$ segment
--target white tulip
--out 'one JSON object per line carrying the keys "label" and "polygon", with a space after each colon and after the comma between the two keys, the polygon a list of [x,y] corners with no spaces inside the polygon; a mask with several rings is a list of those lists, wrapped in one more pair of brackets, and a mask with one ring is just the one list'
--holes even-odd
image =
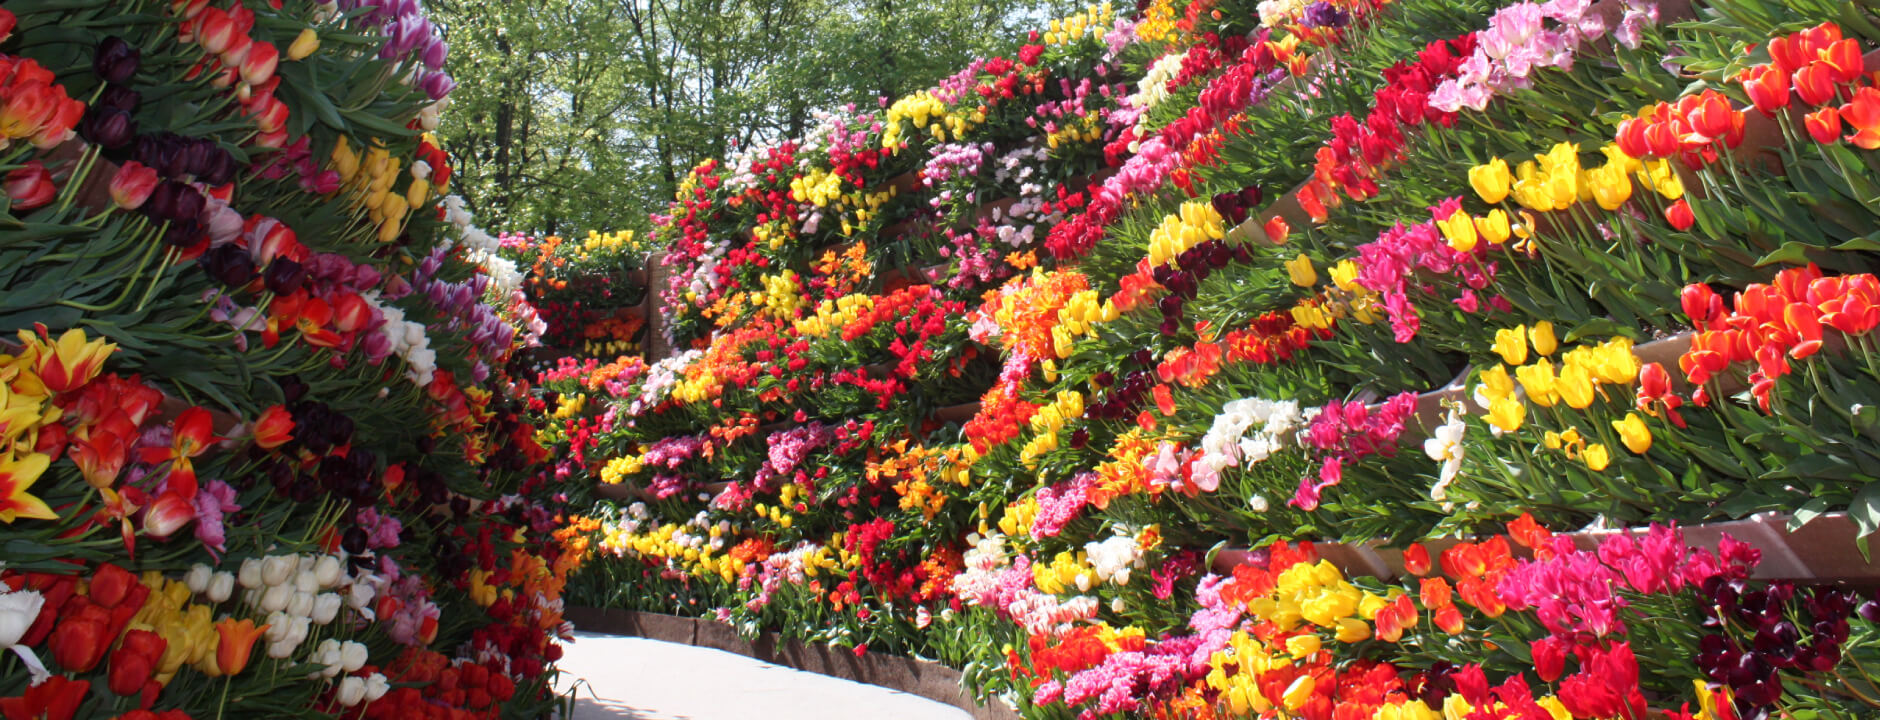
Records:
{"label": "white tulip", "polygon": [[264,584],[268,586],[279,586],[284,584],[293,577],[299,563],[298,556],[268,556],[261,562],[261,577]]}
{"label": "white tulip", "polygon": [[332,622],[336,617],[343,603],[341,596],[335,593],[322,593],[315,597],[310,617],[314,623],[324,626]]}
{"label": "white tulip", "polygon": [[364,680],[355,676],[350,676],[345,678],[340,682],[337,695],[340,703],[347,707],[355,706],[365,699],[367,688]]}
{"label": "white tulip", "polygon": [[290,618],[286,613],[277,611],[270,614],[266,620],[267,628],[264,636],[271,642],[279,642],[285,639],[289,630]]}
{"label": "white tulip", "polygon": [[366,698],[367,702],[373,702],[384,696],[390,689],[388,680],[383,674],[375,672],[365,679],[367,691]]}
{"label": "white tulip", "polygon": [[226,602],[232,595],[236,582],[236,577],[233,573],[222,571],[214,574],[209,583],[205,595],[207,599],[214,603]]}
{"label": "white tulip", "polygon": [[321,588],[329,588],[335,586],[342,577],[343,565],[337,556],[329,555],[324,555],[314,564],[314,573]]}
{"label": "white tulip", "polygon": [[288,603],[286,612],[293,617],[302,618],[310,617],[313,613],[315,601],[315,594],[303,591],[294,593]]}
{"label": "white tulip", "polygon": [[262,592],[259,604],[260,609],[266,612],[284,611],[293,596],[292,587],[285,585],[272,585]]}
{"label": "white tulip", "polygon": [[347,641],[341,645],[340,655],[342,663],[342,671],[348,673],[355,672],[365,665],[368,660],[368,648],[359,642]]}
{"label": "white tulip", "polygon": [[242,587],[246,589],[258,589],[263,585],[261,567],[261,561],[254,558],[243,559],[239,572],[239,580]]}
{"label": "white tulip", "polygon": [[303,562],[300,570],[294,578],[294,586],[297,591],[305,593],[313,593],[321,589],[321,585],[311,563]]}
{"label": "white tulip", "polygon": [[190,592],[194,594],[203,594],[207,589],[215,572],[206,565],[199,563],[192,566],[186,574],[184,581]]}

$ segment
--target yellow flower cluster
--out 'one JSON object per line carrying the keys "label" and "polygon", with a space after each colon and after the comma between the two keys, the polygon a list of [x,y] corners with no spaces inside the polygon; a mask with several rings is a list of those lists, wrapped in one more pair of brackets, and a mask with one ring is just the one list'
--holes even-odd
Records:
{"label": "yellow flower cluster", "polygon": [[[367,149],[363,157],[351,147],[347,139],[341,135],[331,154],[334,167],[341,179],[343,191],[351,189],[355,207],[365,207],[369,219],[379,227],[378,240],[387,244],[397,239],[411,210],[419,208],[431,198],[432,182],[413,177],[402,193],[392,191],[395,181],[402,176],[403,165],[375,140],[373,147]],[[432,140],[427,133],[425,140]]]}
{"label": "yellow flower cluster", "polygon": [[553,416],[557,419],[566,419],[580,413],[585,407],[587,396],[583,394],[568,394],[561,397]]}
{"label": "yellow flower cluster", "polygon": [[[1420,699],[1403,698],[1400,704],[1386,704],[1380,707],[1373,716],[1371,720],[1441,720],[1470,717],[1482,709],[1487,717],[1504,716],[1514,710],[1499,700],[1492,700],[1487,706],[1479,708],[1471,705],[1463,698],[1461,693],[1451,693],[1444,699],[1441,709],[1433,708]],[[1541,707],[1554,720],[1571,720],[1573,716],[1558,698],[1549,695],[1535,699],[1535,704]]]}
{"label": "yellow flower cluster", "polygon": [[[1356,282],[1358,268],[1354,261],[1347,259],[1335,264],[1327,270],[1334,285],[1315,297],[1304,300],[1290,310],[1294,322],[1304,328],[1316,330],[1329,329],[1335,323],[1349,317],[1367,325],[1372,324],[1380,319],[1377,294]],[[1309,286],[1317,283],[1317,273],[1311,267],[1309,257],[1302,254],[1285,265],[1294,283]]]}
{"label": "yellow flower cluster", "polygon": [[[1264,674],[1287,667],[1318,652],[1325,641],[1316,631],[1329,629],[1337,642],[1358,643],[1371,637],[1370,619],[1392,599],[1362,590],[1350,584],[1329,560],[1313,564],[1300,563],[1289,568],[1276,577],[1274,594],[1249,600],[1248,613],[1273,624],[1280,633],[1293,633],[1309,623],[1312,627],[1269,645],[1245,632],[1235,634],[1226,649],[1215,652],[1207,680],[1236,714],[1265,713],[1274,707],[1259,691],[1259,682]],[[1312,695],[1312,677],[1306,674],[1286,690],[1281,703],[1294,711]],[[1230,675],[1224,668],[1234,666],[1237,670]]]}
{"label": "yellow flower cluster", "polygon": [[591,230],[579,246],[581,250],[580,259],[588,259],[588,254],[603,251],[635,251],[639,247],[635,240],[635,233],[631,230],[625,230],[608,233],[603,233]]}
{"label": "yellow flower cluster", "polygon": [[1148,255],[1152,266],[1159,266],[1167,264],[1184,251],[1202,242],[1212,239],[1221,239],[1224,235],[1224,221],[1208,200],[1193,200],[1183,204],[1178,213],[1168,215],[1150,235],[1148,247]]}
{"label": "yellow flower cluster", "polygon": [[[1629,338],[1616,337],[1598,345],[1582,345],[1562,354],[1558,371],[1550,357],[1558,347],[1552,324],[1544,321],[1531,328],[1519,326],[1498,331],[1493,349],[1505,363],[1482,372],[1475,393],[1476,403],[1488,409],[1488,421],[1497,432],[1512,432],[1522,426],[1527,410],[1514,391],[1517,381],[1528,400],[1545,409],[1562,404],[1577,410],[1588,408],[1606,385],[1628,385],[1636,381],[1641,365]],[[1604,470],[1611,457],[1605,443],[1587,443],[1574,427],[1563,433],[1547,432],[1543,444],[1550,449],[1565,450],[1569,458],[1582,460],[1594,471]],[[1640,417],[1631,412],[1626,419],[1612,423],[1625,446],[1640,455],[1650,448],[1651,435]],[[1530,345],[1538,358],[1527,365]],[[1511,374],[1507,367],[1516,366]]]}
{"label": "yellow flower cluster", "polygon": [[872,311],[876,297],[864,293],[848,294],[833,300],[824,300],[816,307],[815,314],[795,321],[794,328],[799,336],[822,338],[839,331],[864,313]]}
{"label": "yellow flower cluster", "polygon": [[792,178],[790,184],[792,201],[807,202],[819,207],[826,207],[830,202],[840,198],[843,193],[842,176],[816,167],[805,174]]}
{"label": "yellow flower cluster", "polygon": [[1051,22],[1049,31],[1044,33],[1043,40],[1046,45],[1054,45],[1067,44],[1078,41],[1086,36],[1100,38],[1109,30],[1114,20],[1114,9],[1109,2],[1089,6],[1082,12],[1060,19],[1055,19]]}
{"label": "yellow flower cluster", "polygon": [[1084,411],[1084,396],[1073,389],[1059,392],[1054,402],[1039,408],[1029,421],[1030,428],[1037,434],[1021,449],[1020,460],[1029,468],[1035,469],[1036,458],[1057,448],[1059,432],[1065,423],[1082,416]]}
{"label": "yellow flower cluster", "polygon": [[1092,143],[1099,141],[1102,136],[1102,127],[1099,123],[1099,114],[1089,113],[1071,122],[1059,125],[1056,130],[1047,134],[1046,139],[1048,146],[1052,149],[1058,149],[1062,144],[1075,142]]}
{"label": "yellow flower cluster", "polygon": [[1074,349],[1076,339],[1095,334],[1096,324],[1112,322],[1121,315],[1111,300],[1100,300],[1097,290],[1084,290],[1073,294],[1063,307],[1059,309],[1057,320],[1051,331],[1054,352],[1058,358],[1068,358]]}
{"label": "yellow flower cluster", "polygon": [[1144,11],[1141,19],[1135,27],[1135,32],[1138,38],[1147,43],[1159,43],[1169,39],[1177,30],[1176,23],[1180,16],[1173,0],[1154,0]]}
{"label": "yellow flower cluster", "polygon": [[902,121],[907,119],[916,130],[933,135],[935,142],[946,142],[949,131],[954,141],[962,140],[965,133],[985,122],[985,113],[979,108],[949,110],[943,102],[926,90],[898,99],[887,111],[881,147],[897,152],[908,145],[909,139],[902,130]]}
{"label": "yellow flower cluster", "polygon": [[1006,506],[997,526],[1001,533],[1017,542],[1029,537],[1032,525],[1039,511],[1039,505],[1035,497],[1029,496]]}
{"label": "yellow flower cluster", "polygon": [[[1682,198],[1683,187],[1669,161],[1662,159],[1644,162],[1625,154],[1616,144],[1608,144],[1599,150],[1608,160],[1598,168],[1581,167],[1578,144],[1562,142],[1531,160],[1520,163],[1511,175],[1506,161],[1498,158],[1468,171],[1471,185],[1485,202],[1496,204],[1511,196],[1521,207],[1540,212],[1564,210],[1577,203],[1591,200],[1607,211],[1617,210],[1629,200],[1633,192],[1632,177],[1668,200]],[[1455,244],[1455,238],[1445,227],[1445,234]]]}
{"label": "yellow flower cluster", "polygon": [[618,484],[624,481],[627,477],[636,475],[644,469],[643,455],[624,455],[610,459],[602,469],[601,474],[601,480],[607,484]]}
{"label": "yellow flower cluster", "polygon": [[786,269],[779,274],[767,275],[761,278],[764,289],[763,294],[757,298],[759,307],[766,309],[774,318],[786,319],[793,317],[796,311],[804,302],[800,280],[794,270]]}
{"label": "yellow flower cluster", "polygon": [[1033,565],[1034,582],[1041,592],[1057,595],[1070,592],[1073,587],[1079,592],[1087,592],[1101,583],[1101,579],[1088,561],[1086,551],[1079,550],[1074,553],[1067,551],[1058,553],[1049,563],[1038,562]]}
{"label": "yellow flower cluster", "polygon": [[155,679],[166,686],[183,665],[193,665],[201,669],[206,665],[213,665],[219,641],[210,606],[190,603],[192,595],[186,583],[167,579],[154,570],[141,576],[141,582],[152,590],[145,604],[132,619],[128,627],[157,633],[168,643],[155,669]]}

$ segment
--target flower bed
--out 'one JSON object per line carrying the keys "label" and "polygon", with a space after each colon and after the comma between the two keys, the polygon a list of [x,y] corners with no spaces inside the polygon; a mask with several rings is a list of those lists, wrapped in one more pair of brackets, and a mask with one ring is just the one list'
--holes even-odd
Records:
{"label": "flower bed", "polygon": [[451,194],[451,161],[431,134],[453,83],[442,70],[446,45],[415,3],[193,2],[11,2],[0,12],[0,328],[18,341],[0,343],[0,717],[161,719],[258,717],[443,718],[543,717],[570,707],[552,688],[563,639],[561,589],[582,558],[580,539],[556,540],[558,506],[537,467],[549,457],[529,416],[533,390],[518,356],[543,330],[516,267]]}
{"label": "flower bed", "polygon": [[[886,103],[889,112],[837,118],[815,137],[701,167],[660,223],[678,280],[664,290],[686,352],[656,363],[569,365],[546,379],[569,451],[556,470],[575,481],[630,484],[653,497],[600,503],[571,523],[604,557],[570,582],[579,603],[709,617],[807,642],[920,654],[957,666],[974,692],[1007,697],[1028,717],[1666,717],[1863,716],[1880,700],[1870,645],[1879,615],[1863,538],[1880,528],[1875,402],[1872,151],[1880,148],[1880,86],[1865,58],[1880,36],[1834,7],[1804,2],[1238,3],[1197,1],[1086,11],[926,92]],[[901,263],[875,232],[909,215],[972,218],[995,195],[1045,199],[1030,225],[976,235],[1016,240],[996,271],[983,243],[932,246],[951,266],[945,285],[887,287],[875,270]],[[1093,154],[1026,154],[1066,143],[1065,129],[1023,120],[1077,92],[1016,90],[1042,72],[1103,83]],[[1013,186],[1010,178],[1089,174],[1097,161],[1117,172],[1081,195]],[[879,190],[913,163],[930,185]],[[890,385],[860,370],[884,362],[896,368]],[[972,99],[1000,91],[1000,117]]]}

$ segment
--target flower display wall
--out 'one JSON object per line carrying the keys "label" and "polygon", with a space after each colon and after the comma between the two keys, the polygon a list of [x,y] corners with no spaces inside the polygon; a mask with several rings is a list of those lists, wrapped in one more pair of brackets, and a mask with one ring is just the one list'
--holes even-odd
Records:
{"label": "flower display wall", "polygon": [[563,586],[583,556],[583,538],[555,539],[558,512],[538,467],[549,457],[528,414],[533,395],[516,353],[544,331],[522,288],[523,274],[450,192],[451,162],[430,134],[454,84],[442,70],[448,48],[417,3],[184,1],[13,2],[0,9],[0,265],[0,328],[0,587],[0,714],[10,719],[311,717],[418,718],[542,717],[568,706],[553,690],[554,663],[571,628],[561,620]]}
{"label": "flower display wall", "polygon": [[1859,539],[1880,528],[1880,485],[1874,483],[1872,163],[1876,33],[1867,18],[1816,2],[1195,2],[1088,8],[920,93],[829,116],[811,136],[700,165],[655,223],[675,280],[661,289],[682,353],[653,361],[569,361],[544,377],[562,478],[596,486],[593,509],[568,524],[600,558],[570,582],[576,603],[705,617],[807,641],[933,657],[957,666],[981,697],[1004,696],[1029,717],[1581,718],[1865,716],[1880,699],[1869,640],[1880,614]]}

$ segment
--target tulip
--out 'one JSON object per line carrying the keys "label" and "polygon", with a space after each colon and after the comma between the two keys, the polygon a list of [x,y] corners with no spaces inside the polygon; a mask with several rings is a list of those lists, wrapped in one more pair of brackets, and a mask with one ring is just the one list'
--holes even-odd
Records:
{"label": "tulip", "polygon": [[248,664],[254,643],[268,629],[269,625],[256,626],[253,620],[249,619],[236,620],[232,618],[225,618],[214,625],[219,640],[214,656],[216,668],[220,675],[238,675]]}
{"label": "tulip", "polygon": [[1309,256],[1301,252],[1295,259],[1286,262],[1285,266],[1292,284],[1302,287],[1311,287],[1315,285],[1318,279]]}
{"label": "tulip", "polygon": [[1531,653],[1537,675],[1545,682],[1556,682],[1564,673],[1568,647],[1566,642],[1554,635],[1531,642]]}
{"label": "tulip", "polygon": [[312,28],[302,29],[291,44],[287,52],[287,59],[291,61],[298,61],[304,59],[320,48],[320,37]]}
{"label": "tulip", "polygon": [[12,208],[17,212],[29,211],[46,205],[54,199],[57,190],[51,179],[51,175],[40,161],[34,160],[29,162],[23,167],[8,172],[0,186],[10,200]]}
{"label": "tulip", "polygon": [[146,509],[143,524],[145,532],[159,539],[168,538],[195,519],[195,509],[193,501],[174,489],[161,495]]}
{"label": "tulip", "polygon": [[233,243],[229,243],[211,248],[198,258],[198,262],[210,276],[225,286],[235,288],[246,286],[253,278],[255,274],[254,262],[250,256],[249,251]]}
{"label": "tulip", "polygon": [[1415,576],[1421,577],[1427,575],[1431,568],[1431,561],[1426,547],[1419,543],[1412,543],[1404,552],[1403,557],[1406,571]]}
{"label": "tulip", "polygon": [[133,587],[140,583],[133,574],[114,564],[107,562],[99,565],[94,571],[89,583],[88,594],[95,603],[106,608],[115,608],[129,596]]}
{"label": "tulip", "polygon": [[1510,237],[1511,231],[1509,220],[1505,210],[1498,208],[1491,211],[1484,216],[1474,220],[1475,228],[1480,237],[1495,246],[1502,245]]}
{"label": "tulip", "polygon": [[1464,211],[1458,209],[1446,219],[1435,222],[1451,248],[1461,253],[1468,253],[1474,249],[1479,239],[1473,219]]}
{"label": "tulip", "polygon": [[125,634],[122,644],[111,656],[108,685],[113,693],[123,696],[130,696],[138,694],[152,678],[156,665],[163,655],[168,643],[157,633],[146,630],[130,630]]}
{"label": "tulip", "polygon": [[1744,73],[1740,79],[1747,94],[1756,108],[1767,116],[1774,117],[1775,111],[1787,107],[1790,100],[1790,86],[1788,74],[1782,71],[1779,67],[1766,65],[1752,68]]}
{"label": "tulip", "polygon": [[[1840,107],[1840,118],[1853,128],[1856,133],[1847,140],[1862,148],[1869,150],[1880,149],[1880,91],[1870,86],[1859,88],[1849,102]],[[1811,128],[1811,134],[1815,131]]]}
{"label": "tulip", "polygon": [[267,289],[277,295],[292,295],[300,290],[305,280],[305,273],[301,264],[285,257],[280,257],[271,262],[264,276]]}
{"label": "tulip", "polygon": [[1563,402],[1575,409],[1585,409],[1590,405],[1595,395],[1593,380],[1587,369],[1579,363],[1564,363],[1553,386]]}
{"label": "tulip", "polygon": [[120,167],[109,184],[109,191],[116,205],[124,210],[135,210],[145,203],[156,187],[158,180],[155,170],[133,160]]}
{"label": "tulip", "polygon": [[1864,62],[1858,41],[1851,38],[1835,41],[1827,47],[1819,50],[1820,61],[1834,70],[1836,81],[1843,84],[1855,82],[1863,75]]}
{"label": "tulip", "polygon": [[1829,106],[1804,115],[1804,123],[1807,131],[1818,144],[1832,144],[1841,140],[1842,124],[1839,110],[1835,107]]}
{"label": "tulip", "polygon": [[1539,321],[1529,329],[1529,337],[1536,352],[1542,356],[1551,356],[1557,348],[1557,342],[1553,326],[1550,321]]}
{"label": "tulip", "polygon": [[99,44],[94,54],[93,71],[106,82],[116,84],[125,84],[136,74],[140,64],[141,51],[116,36],[109,36]]}
{"label": "tulip", "polygon": [[1676,229],[1682,231],[1690,229],[1695,223],[1694,214],[1686,199],[1681,198],[1665,209],[1664,214],[1667,221]]}
{"label": "tulip", "polygon": [[1495,204],[1502,202],[1509,193],[1512,180],[1506,160],[1495,158],[1489,163],[1472,167],[1468,172],[1468,178],[1472,187],[1486,204]]}
{"label": "tulip", "polygon": [[254,42],[239,65],[242,81],[251,86],[260,86],[274,76],[280,57],[279,49],[269,42]]}
{"label": "tulip", "polygon": [[274,449],[291,440],[295,424],[290,413],[282,405],[268,407],[255,422],[254,435],[256,445],[265,449]]}
{"label": "tulip", "polygon": [[137,135],[137,124],[129,112],[111,106],[97,105],[86,113],[78,129],[79,135],[89,141],[106,149],[117,149],[127,146]]}
{"label": "tulip", "polygon": [[1813,106],[1824,106],[1835,98],[1838,87],[1836,82],[1837,72],[1833,66],[1820,61],[1810,63],[1795,71],[1793,77],[1793,89],[1803,102]]}
{"label": "tulip", "polygon": [[1588,468],[1596,472],[1601,472],[1608,467],[1610,460],[1609,450],[1603,443],[1594,443],[1587,446],[1582,453],[1581,458]]}
{"label": "tulip", "polygon": [[197,18],[196,27],[196,40],[208,54],[219,55],[233,43],[238,31],[234,21],[225,10],[214,7],[208,7],[203,10]]}
{"label": "tulip", "polygon": [[1699,134],[1712,140],[1723,138],[1730,134],[1736,123],[1734,119],[1739,113],[1732,108],[1726,97],[1714,90],[1707,90],[1696,97],[1695,108],[1686,115],[1694,130]]}
{"label": "tulip", "polygon": [[1612,422],[1613,428],[1620,436],[1623,443],[1631,453],[1642,455],[1650,449],[1652,442],[1652,436],[1648,428],[1637,412],[1629,412],[1624,419]]}
{"label": "tulip", "polygon": [[112,639],[109,635],[109,616],[100,608],[85,602],[90,612],[68,613],[75,617],[62,617],[52,632],[49,645],[54,660],[66,671],[83,674],[92,671],[103,658]]}
{"label": "tulip", "polygon": [[0,698],[0,716],[12,720],[16,718],[35,720],[73,720],[79,706],[86,698],[91,685],[90,681],[75,681],[63,675],[52,675],[44,682],[27,687],[22,696]]}
{"label": "tulip", "polygon": [[0,8],[0,42],[5,42],[11,35],[17,24],[17,17],[10,11]]}
{"label": "tulip", "polygon": [[1528,351],[1526,328],[1522,326],[1497,331],[1493,350],[1509,365],[1518,366],[1526,362]]}
{"label": "tulip", "polygon": [[87,384],[101,371],[103,363],[118,347],[106,342],[105,338],[88,339],[86,332],[78,328],[67,329],[54,343],[43,325],[36,325],[39,336],[37,358],[33,369],[47,389],[55,393],[62,393],[76,390]]}
{"label": "tulip", "polygon": [[134,113],[141,106],[141,94],[134,90],[121,86],[111,86],[104,89],[95,105],[113,108],[129,113]]}

